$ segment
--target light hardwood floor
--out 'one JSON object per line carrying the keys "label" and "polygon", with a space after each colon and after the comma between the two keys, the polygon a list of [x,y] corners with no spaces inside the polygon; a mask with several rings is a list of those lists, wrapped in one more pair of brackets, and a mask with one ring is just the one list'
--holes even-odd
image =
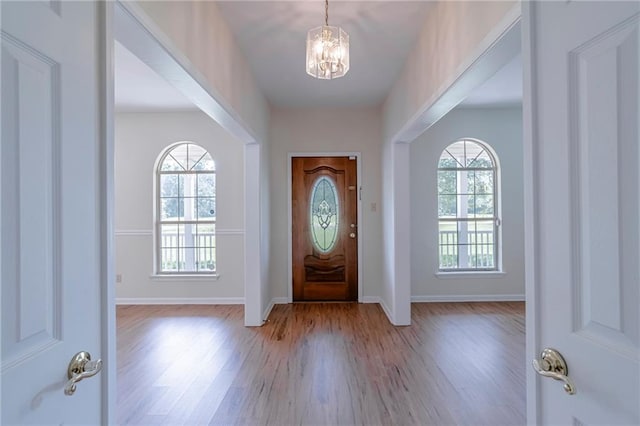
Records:
{"label": "light hardwood floor", "polygon": [[120,424],[202,425],[206,424],[283,425],[311,424],[320,425],[356,424],[375,425],[512,425],[525,423],[524,303],[437,303],[412,305],[412,326],[392,327],[378,305],[343,303],[277,305],[262,328],[244,328],[242,306],[129,306],[117,308],[118,382],[118,420]]}

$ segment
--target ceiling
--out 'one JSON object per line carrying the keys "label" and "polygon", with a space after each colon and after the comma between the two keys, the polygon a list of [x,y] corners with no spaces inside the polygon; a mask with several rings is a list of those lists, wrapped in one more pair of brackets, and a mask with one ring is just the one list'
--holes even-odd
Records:
{"label": "ceiling", "polygon": [[[350,34],[351,56],[351,68],[347,76],[334,80],[317,80],[305,73],[306,31],[323,23],[324,7],[321,0],[300,0],[296,1],[222,1],[218,4],[250,66],[259,86],[271,104],[280,107],[329,107],[374,106],[382,103],[399,75],[428,12],[430,1],[353,1],[329,2],[329,23],[341,26]],[[195,106],[176,89],[120,44],[115,42],[115,91],[116,111],[123,112],[195,110]],[[461,105],[467,107],[483,107],[510,106],[520,103],[522,98],[522,65],[520,55],[475,91]]]}
{"label": "ceiling", "polygon": [[459,106],[466,107],[482,108],[487,107],[508,107],[522,104],[523,86],[523,77],[522,58],[519,54],[483,84],[474,90]]}
{"label": "ceiling", "polygon": [[114,48],[114,57],[115,71],[114,76],[115,90],[115,111],[120,112],[138,112],[171,111],[193,110],[198,109],[185,96],[124,47],[116,41]]}
{"label": "ceiling", "polygon": [[299,107],[312,105],[317,107],[378,105],[383,101],[397,79],[416,40],[431,3],[426,1],[329,1],[329,24],[342,27],[350,35],[350,69],[346,76],[333,80],[318,80],[305,73],[306,36],[309,29],[322,25],[324,21],[324,2],[320,0],[306,1],[219,1],[218,5],[247,60],[259,85],[272,105],[283,107]]}

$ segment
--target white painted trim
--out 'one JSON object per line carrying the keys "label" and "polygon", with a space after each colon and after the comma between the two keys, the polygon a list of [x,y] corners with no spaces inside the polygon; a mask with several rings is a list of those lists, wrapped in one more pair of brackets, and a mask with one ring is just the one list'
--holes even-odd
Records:
{"label": "white painted trim", "polygon": [[379,298],[379,304],[384,312],[388,319],[391,324],[396,325],[394,322],[393,317],[389,308],[386,304],[384,300],[385,299]]}
{"label": "white painted trim", "polygon": [[244,229],[216,229],[215,233],[217,237],[218,236],[224,236],[237,235],[241,236],[246,234]]}
{"label": "white painted trim", "polygon": [[116,298],[115,300],[117,305],[240,305],[244,304],[244,298],[240,297],[229,297],[225,298],[220,298]]}
{"label": "white painted trim", "polygon": [[381,298],[377,296],[364,296],[362,299],[361,303],[366,304],[381,303]]}
{"label": "white painted trim", "polygon": [[151,230],[115,230],[114,234],[116,237],[125,236],[153,236],[153,231]]}
{"label": "white painted trim", "polygon": [[518,301],[525,301],[525,294],[496,294],[494,295],[413,295],[411,298],[411,303],[445,302],[495,302]]}
{"label": "white painted trim", "polygon": [[95,4],[98,9],[97,21],[99,37],[98,47],[98,67],[100,75],[98,100],[100,107],[99,125],[100,129],[100,141],[98,165],[99,173],[100,232],[100,318],[101,352],[99,356],[103,361],[103,370],[101,374],[101,424],[116,424],[116,375],[116,356],[115,269],[115,240],[114,236],[115,218],[115,166],[114,153],[115,149],[114,130],[114,60],[113,56],[114,34],[114,4],[110,2],[99,2]]}
{"label": "white painted trim", "polygon": [[263,322],[267,321],[270,314],[275,305],[280,304],[288,304],[289,302],[287,298],[285,297],[276,297],[272,299],[271,300],[269,304],[263,313]]}
{"label": "white painted trim", "polygon": [[[122,236],[153,236],[153,230],[141,229],[133,229],[129,230],[123,229],[117,229],[114,234],[119,237]],[[245,235],[245,229],[216,229],[215,233],[217,237],[218,236],[238,235],[240,236]]]}
{"label": "white painted trim", "polygon": [[502,271],[488,271],[484,272],[480,271],[472,271],[464,272],[460,271],[452,272],[448,272],[440,271],[442,272],[437,272],[433,275],[439,279],[501,279],[506,277],[506,272]]}
{"label": "white painted trim", "polygon": [[394,240],[393,267],[393,278],[394,286],[392,290],[393,294],[391,302],[392,306],[393,319],[392,323],[398,326],[411,325],[411,319],[411,246],[410,193],[409,189],[411,184],[410,171],[410,145],[405,143],[397,143],[392,145],[393,176],[392,180],[393,200],[393,236]]}
{"label": "white painted trim", "polygon": [[362,178],[362,156],[361,152],[287,152],[287,194],[288,226],[287,230],[288,240],[287,239],[288,250],[287,294],[288,302],[293,302],[293,293],[292,260],[293,256],[292,249],[292,206],[291,202],[292,198],[292,174],[291,165],[293,157],[334,157],[355,156],[357,164],[357,181],[356,186],[358,191],[357,204],[357,212],[358,230],[357,234],[358,242],[358,302],[362,302],[364,285],[363,278],[363,270],[362,261],[363,255],[362,251],[363,247],[362,236],[365,231],[362,219],[362,202],[361,198]]}
{"label": "white painted trim", "polygon": [[152,281],[167,282],[191,282],[189,283],[202,282],[209,283],[217,281],[222,277],[218,274],[164,274],[166,275],[158,274],[154,274],[149,277]]}
{"label": "white painted trim", "polygon": [[[539,220],[536,209],[539,204],[538,191],[536,183],[539,162],[534,144],[536,139],[537,118],[536,111],[537,106],[536,85],[535,20],[536,6],[535,2],[522,2],[522,49],[523,71],[523,135],[524,221],[525,296],[527,309],[525,315],[525,355],[528,361],[538,356],[538,352],[542,347],[540,343],[538,316],[538,310],[542,308],[539,303],[539,292],[536,284],[539,258],[538,253],[538,242],[536,234],[539,228]],[[537,385],[538,377],[532,369],[526,368],[526,420],[528,425],[536,425],[540,423],[539,400]]]}
{"label": "white painted trim", "polygon": [[259,326],[263,324],[263,311],[265,302],[266,282],[262,281],[263,258],[266,254],[262,252],[262,234],[261,211],[262,195],[260,190],[262,173],[261,166],[262,146],[255,144],[246,144],[243,151],[244,160],[244,221],[246,232],[244,236],[244,287],[245,303],[244,326]]}

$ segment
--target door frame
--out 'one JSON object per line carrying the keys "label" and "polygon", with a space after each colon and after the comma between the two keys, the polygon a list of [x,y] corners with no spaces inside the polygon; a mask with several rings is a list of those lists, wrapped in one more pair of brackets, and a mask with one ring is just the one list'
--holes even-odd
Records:
{"label": "door frame", "polygon": [[114,2],[97,2],[98,14],[98,30],[99,84],[98,99],[100,115],[98,120],[99,124],[99,185],[98,189],[100,204],[100,278],[100,285],[101,339],[101,351],[100,358],[104,361],[101,382],[102,399],[101,404],[101,416],[103,424],[114,424],[116,419],[117,386],[116,335],[115,282],[115,160],[115,141],[114,137],[115,121],[115,101],[114,96],[115,88],[114,65]]}
{"label": "door frame", "polygon": [[538,189],[536,183],[539,173],[539,163],[535,151],[535,130],[537,119],[535,113],[537,102],[534,85],[535,77],[535,35],[533,31],[533,22],[535,18],[535,4],[526,1],[521,4],[522,9],[521,14],[521,41],[523,72],[523,97],[522,102],[523,124],[523,162],[524,236],[525,276],[525,301],[526,305],[525,320],[526,416],[527,425],[538,424],[539,414],[539,392],[537,375],[529,365],[532,359],[538,356],[536,351],[539,346],[539,291],[537,280],[539,265],[537,253],[539,225],[537,213],[537,208],[539,204]]}
{"label": "door frame", "polygon": [[293,236],[292,227],[293,223],[292,212],[292,186],[293,182],[292,169],[292,157],[356,157],[357,175],[356,173],[358,195],[357,200],[357,217],[358,227],[357,238],[358,246],[357,255],[358,257],[357,262],[358,272],[357,276],[358,282],[358,303],[362,303],[363,298],[362,263],[362,235],[363,231],[362,220],[362,200],[361,196],[362,186],[362,156],[360,152],[339,152],[333,151],[329,152],[287,152],[287,215],[288,219],[287,236],[287,242],[288,252],[287,259],[288,263],[287,280],[287,303],[293,303],[293,257],[292,240]]}

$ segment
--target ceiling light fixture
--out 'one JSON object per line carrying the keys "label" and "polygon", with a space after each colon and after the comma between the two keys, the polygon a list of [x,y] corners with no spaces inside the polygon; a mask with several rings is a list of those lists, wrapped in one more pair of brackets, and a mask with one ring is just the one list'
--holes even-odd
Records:
{"label": "ceiling light fixture", "polygon": [[341,27],[329,26],[328,21],[328,0],[325,0],[325,25],[309,30],[307,37],[306,60],[306,70],[309,75],[319,79],[331,79],[344,76],[349,70],[349,36]]}

